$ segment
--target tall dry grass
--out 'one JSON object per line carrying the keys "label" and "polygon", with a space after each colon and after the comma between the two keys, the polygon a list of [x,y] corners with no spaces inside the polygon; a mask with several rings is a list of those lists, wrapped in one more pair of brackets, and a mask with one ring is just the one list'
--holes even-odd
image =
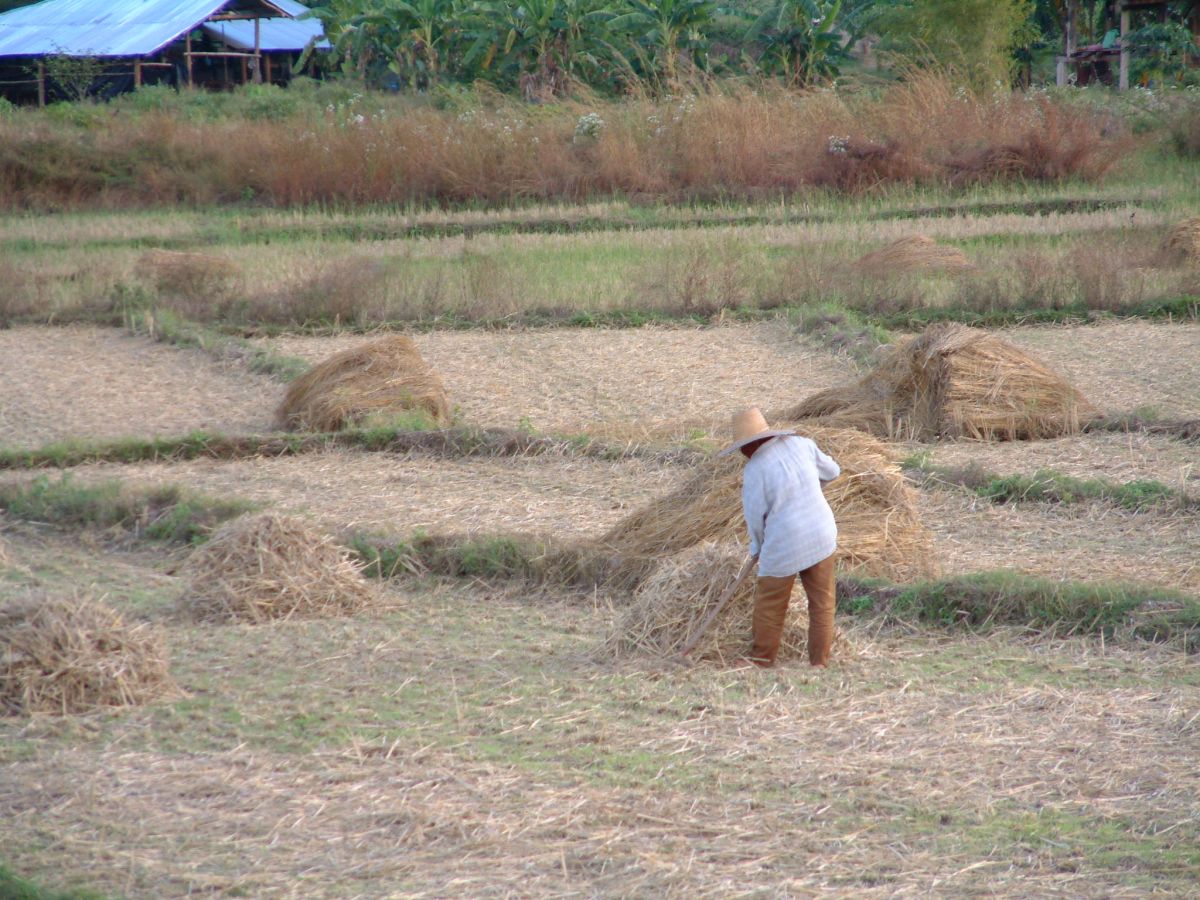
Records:
{"label": "tall dry grass", "polygon": [[924,73],[875,96],[728,86],[672,100],[637,99],[531,106],[496,97],[460,113],[401,99],[371,114],[318,108],[294,117],[191,122],[170,113],[121,111],[80,124],[29,114],[0,123],[0,203],[9,208],[256,201],[278,205],[321,203],[509,203],[533,200],[575,201],[612,194],[670,200],[715,197],[759,198],[821,188],[857,193],[892,184],[984,182],[1001,179],[1099,179],[1131,146],[1095,113],[1066,107],[1052,98],[1011,93],[983,96],[964,91],[942,74]]}

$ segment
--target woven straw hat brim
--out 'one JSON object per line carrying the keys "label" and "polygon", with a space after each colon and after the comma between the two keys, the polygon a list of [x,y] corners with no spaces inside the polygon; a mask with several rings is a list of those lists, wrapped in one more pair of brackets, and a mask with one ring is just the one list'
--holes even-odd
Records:
{"label": "woven straw hat brim", "polygon": [[725,456],[737,451],[742,447],[755,441],[762,440],[778,436],[792,436],[796,435],[796,431],[791,429],[772,429],[766,431],[760,432],[738,441],[719,451],[718,456]]}

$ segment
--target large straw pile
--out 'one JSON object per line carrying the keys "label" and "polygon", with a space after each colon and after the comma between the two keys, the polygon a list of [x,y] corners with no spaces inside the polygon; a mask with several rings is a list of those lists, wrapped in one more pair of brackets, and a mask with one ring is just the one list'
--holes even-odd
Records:
{"label": "large straw pile", "polygon": [[1164,243],[1163,248],[1166,253],[1173,261],[1187,263],[1200,263],[1200,218],[1192,218],[1181,222],[1172,227]]}
{"label": "large straw pile", "polygon": [[870,275],[882,276],[895,273],[918,272],[960,272],[972,269],[973,265],[960,249],[940,244],[925,235],[915,235],[897,240],[880,249],[864,255],[854,263],[855,268]]}
{"label": "large straw pile", "polygon": [[301,520],[270,513],[236,519],[219,529],[208,542],[192,553],[182,569],[189,585],[181,601],[198,619],[257,623],[294,617],[311,618],[350,615],[375,601],[376,593],[347,552],[325,535],[315,531]]}
{"label": "large straw pile", "polygon": [[292,382],[277,412],[282,427],[326,432],[339,430],[369,418],[378,419],[414,410],[423,410],[439,423],[449,423],[451,416],[449,402],[440,377],[422,358],[411,337],[394,335],[337,353]]}
{"label": "large straw pile", "polygon": [[955,324],[930,325],[919,337],[896,345],[872,372],[858,382],[821,391],[782,414],[790,420],[817,419],[830,426],[860,429],[884,438],[925,440],[964,438],[983,440],[1002,440],[1048,438],[1077,433],[1098,411],[1067,381],[1038,360],[1001,339],[986,332]]}
{"label": "large straw pile", "polygon": [[163,637],[159,631],[146,623],[127,625],[118,613],[96,599],[87,596],[70,599],[46,595],[32,595],[0,607],[0,707],[6,714],[53,713],[62,714],[81,713],[100,707],[116,707],[144,703],[171,689]]}
{"label": "large straw pile", "polygon": [[[744,546],[730,542],[707,541],[661,560],[635,593],[633,603],[617,620],[606,642],[606,649],[613,654],[646,653],[667,657],[679,654],[736,578],[745,558]],[[688,658],[726,663],[749,654],[755,580],[748,577],[691,651]],[[778,659],[804,655],[807,642],[806,597],[797,580]]]}
{"label": "large straw pile", "polygon": [[[861,431],[805,425],[796,428],[839,462],[843,474],[824,489],[838,525],[838,557],[841,568],[904,581],[933,574],[932,535],[920,521],[914,490],[908,485],[884,444]],[[746,543],[741,501],[742,458],[713,456],[702,461],[683,485],[625,518],[600,538],[593,550],[601,562],[598,575],[605,582],[621,588],[636,588],[663,559],[709,540]]]}

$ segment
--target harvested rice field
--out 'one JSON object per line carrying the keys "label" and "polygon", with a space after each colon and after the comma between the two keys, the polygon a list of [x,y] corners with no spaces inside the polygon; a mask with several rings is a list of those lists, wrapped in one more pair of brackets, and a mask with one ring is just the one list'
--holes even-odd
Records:
{"label": "harvested rice field", "polygon": [[302,514],[330,530],[365,530],[404,535],[419,530],[430,532],[520,532],[580,535],[605,528],[630,510],[673,484],[680,474],[677,467],[636,459],[613,462],[565,457],[535,457],[501,460],[471,458],[455,460],[350,451],[337,451],[290,457],[225,461],[205,459],[173,463],[79,466],[71,474],[83,483],[115,479],[147,486],[182,482],[205,496],[236,496],[275,511]]}
{"label": "harvested rice field", "polygon": [[100,440],[133,437],[174,436],[198,429],[236,434],[259,432],[269,428],[274,405],[282,394],[280,387],[268,378],[248,372],[243,365],[218,362],[202,352],[177,349],[114,328],[70,327],[19,327],[0,332],[0,447],[30,448],[65,440]]}
{"label": "harvested rice field", "polygon": [[[400,238],[406,225],[519,224],[522,216],[625,217],[627,207],[387,214],[266,211],[212,222],[194,212],[0,218],[21,277],[64,271],[71,242],[83,241],[98,283],[123,277],[154,242],[236,261],[247,285],[275,304],[315,268],[368,260],[388,277],[321,281],[302,325],[251,299],[209,316],[207,297],[159,298],[191,329],[183,347],[131,314],[125,327],[20,321],[0,332],[0,451],[30,450],[66,440],[92,454],[5,454],[0,477],[0,897],[26,878],[51,897],[338,897],[1195,896],[1200,878],[1200,446],[1187,421],[1200,418],[1200,328],[1195,314],[1077,315],[1070,324],[990,326],[969,367],[953,320],[918,374],[887,380],[887,349],[915,332],[887,316],[904,303],[960,300],[1017,258],[1041,259],[1051,286],[1082,265],[1089,238],[1142,262],[1185,203],[1176,190],[1133,192],[1093,209],[1025,215],[1015,187],[1013,202],[952,214],[891,217],[886,197],[837,206],[828,221],[680,228],[684,208],[639,212],[639,229]],[[771,671],[731,663],[750,643],[747,585],[708,634],[722,652],[687,661],[632,639],[631,611],[669,648],[686,636],[653,632],[706,616],[743,556],[735,473],[701,460],[726,441],[730,412],[751,403],[773,413],[855,387],[883,424],[899,404],[930,414],[927,442],[817,420],[808,427],[842,452],[852,476],[830,491],[854,540],[879,555],[878,579],[843,565],[831,668],[811,670],[800,645]],[[404,331],[431,371],[418,380],[366,359],[324,396],[331,410],[386,410],[336,441],[293,416],[294,436],[273,433],[288,380],[251,369],[293,372],[392,333],[379,322],[339,319],[465,265],[471,300]],[[709,302],[728,273],[827,274],[899,237],[934,237],[954,270],[874,274],[812,306],[784,291],[758,307],[731,302],[706,326],[667,275]],[[70,611],[111,608],[127,629],[166,651],[161,690],[135,695],[127,675],[147,660],[107,657],[112,641]],[[1040,413],[1052,436],[1038,440],[937,440],[951,397],[962,427]],[[547,298],[506,295],[523,282],[587,287],[556,325],[494,327]],[[1073,390],[1130,431],[1044,415]],[[435,381],[446,388],[453,426],[398,409]],[[578,328],[575,312],[645,311],[655,325]],[[1031,365],[1021,350],[1053,371],[1037,401],[1004,395]],[[93,709],[54,709],[57,670],[77,686],[72,702],[107,691]],[[55,598],[54,634],[26,615],[38,598]],[[105,444],[119,437],[169,439],[145,452]],[[55,662],[32,690],[32,645]],[[1192,272],[1156,269],[1154,285],[1186,285]],[[1078,493],[1034,493],[1033,476]],[[720,578],[690,559],[721,559]],[[181,440],[197,430],[229,441]]]}
{"label": "harvested rice field", "polygon": [[[799,396],[827,387],[855,371],[849,358],[808,342],[783,322],[710,328],[552,329],[503,332],[437,332],[416,337],[422,356],[442,377],[452,402],[465,421],[513,428],[523,422],[545,432],[584,432],[633,438],[649,434],[686,434],[691,427],[707,430],[726,427],[731,407],[752,402],[769,409],[792,403]],[[276,352],[315,362],[370,338],[348,336],[339,338],[299,337],[268,339],[264,344]]]}

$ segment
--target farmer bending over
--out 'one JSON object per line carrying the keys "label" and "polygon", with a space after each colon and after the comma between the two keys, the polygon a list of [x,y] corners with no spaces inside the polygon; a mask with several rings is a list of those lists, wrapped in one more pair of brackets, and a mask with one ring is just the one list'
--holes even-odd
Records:
{"label": "farmer bending over", "polygon": [[771,430],[758,407],[736,413],[733,418],[734,441],[721,455],[740,450],[747,460],[743,477],[743,509],[750,536],[750,554],[759,560],[753,626],[752,662],[762,667],[773,666],[780,646],[790,595],[798,574],[807,595],[809,615],[808,644],[810,664],[821,668],[827,665],[834,632],[835,592],[834,559],[837,537],[836,522],[820,486],[840,475],[840,467],[810,439],[798,436],[791,430]]}

